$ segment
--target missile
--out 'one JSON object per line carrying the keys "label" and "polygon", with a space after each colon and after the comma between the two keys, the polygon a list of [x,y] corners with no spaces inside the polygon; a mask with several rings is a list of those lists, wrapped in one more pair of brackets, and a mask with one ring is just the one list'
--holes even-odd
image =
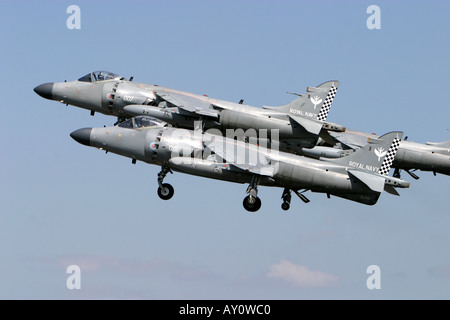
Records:
{"label": "missile", "polygon": [[128,105],[123,108],[123,109],[128,115],[132,116],[136,116],[145,115],[149,116],[163,120],[163,118],[167,118],[171,119],[172,111],[168,112],[163,108],[153,106],[143,105]]}
{"label": "missile", "polygon": [[327,158],[339,158],[349,154],[348,153],[348,152],[344,150],[329,147],[317,146],[316,147],[308,149],[309,148],[302,148],[301,153],[302,151],[302,154],[308,157],[319,159],[320,157]]}
{"label": "missile", "polygon": [[341,125],[329,122],[324,122],[323,127],[323,128],[330,131],[339,132],[345,132],[347,128]]}
{"label": "missile", "polygon": [[144,105],[129,105],[122,108],[126,113],[131,116],[139,116],[143,115],[152,117],[161,120],[170,124],[174,126],[192,126],[194,119],[178,113],[176,108],[163,108],[154,106]]}
{"label": "missile", "polygon": [[[152,117],[161,120],[170,124],[177,127],[191,127],[195,121],[201,120],[199,116],[191,113],[183,111],[176,107],[171,108],[165,107],[160,107],[145,105],[128,105],[123,107],[123,111],[130,116],[139,116],[143,115]],[[220,126],[215,120],[205,119],[203,124],[204,128],[212,128]]]}

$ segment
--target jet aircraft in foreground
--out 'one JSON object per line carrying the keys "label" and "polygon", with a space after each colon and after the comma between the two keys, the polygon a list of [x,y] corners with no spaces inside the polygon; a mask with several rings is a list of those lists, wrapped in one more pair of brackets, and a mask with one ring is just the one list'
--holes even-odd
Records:
{"label": "jet aircraft in foreground", "polygon": [[129,119],[113,127],[79,129],[71,133],[72,138],[82,144],[131,158],[134,164],[137,160],[160,166],[161,170],[158,175],[158,194],[161,199],[168,200],[174,195],[174,188],[163,181],[168,173],[174,171],[210,178],[239,183],[248,183],[247,194],[242,204],[246,210],[252,212],[259,210],[261,203],[258,193],[258,186],[270,186],[283,188],[282,197],[282,210],[289,210],[292,191],[304,202],[310,202],[303,193],[308,190],[344,198],[368,205],[374,205],[384,190],[397,196],[396,187],[405,188],[409,187],[409,183],[401,179],[388,176],[389,170],[398,148],[403,132],[392,132],[370,141],[367,145],[345,157],[334,159],[319,160],[278,151],[274,145],[268,146],[261,145],[257,140],[247,142],[224,137],[216,132],[204,132],[170,127],[165,123],[152,117],[138,116]]}

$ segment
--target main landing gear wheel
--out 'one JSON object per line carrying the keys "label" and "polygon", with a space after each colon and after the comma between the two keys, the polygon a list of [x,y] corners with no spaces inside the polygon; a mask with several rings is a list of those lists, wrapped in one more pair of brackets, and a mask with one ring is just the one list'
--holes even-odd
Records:
{"label": "main landing gear wheel", "polygon": [[255,212],[259,210],[261,206],[261,202],[260,198],[257,197],[258,192],[257,188],[259,183],[260,178],[261,177],[257,175],[253,175],[251,179],[250,185],[248,187],[246,193],[247,191],[248,196],[245,197],[243,201],[243,205],[246,210],[250,212]]}
{"label": "main landing gear wheel", "polygon": [[255,212],[259,210],[261,206],[261,202],[260,198],[256,197],[256,198],[250,195],[248,196],[246,196],[243,201],[243,205],[246,210],[250,212]]}
{"label": "main landing gear wheel", "polygon": [[287,202],[283,202],[281,206],[281,208],[285,211],[289,210],[290,208],[290,204]]}
{"label": "main landing gear wheel", "polygon": [[285,211],[289,210],[290,209],[291,195],[291,190],[287,188],[285,188],[282,195],[283,203],[282,202],[281,208]]}
{"label": "main landing gear wheel", "polygon": [[162,187],[158,187],[157,192],[159,197],[164,200],[168,200],[172,198],[174,194],[174,189],[171,184],[166,183],[164,183],[163,182]]}

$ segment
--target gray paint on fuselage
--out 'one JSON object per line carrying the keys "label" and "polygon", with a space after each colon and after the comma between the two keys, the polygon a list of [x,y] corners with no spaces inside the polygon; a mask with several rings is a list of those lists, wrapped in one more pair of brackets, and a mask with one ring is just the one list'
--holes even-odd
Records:
{"label": "gray paint on fuselage", "polygon": [[[234,166],[208,159],[173,156],[173,146],[177,145],[180,149],[184,146],[193,150],[202,147],[201,140],[188,141],[183,145],[176,142],[176,136],[173,136],[175,128],[127,129],[116,127],[109,127],[105,128],[96,128],[91,130],[91,145],[115,153],[152,164],[166,166],[174,170],[194,175],[239,183],[247,183],[251,180],[252,174],[236,168]],[[346,167],[318,160],[280,152],[276,155],[272,155],[271,160],[279,162],[279,169],[272,178],[263,175],[259,185],[285,187],[296,190],[301,189],[308,189],[314,192],[323,192],[367,204],[374,204],[373,200],[378,199],[379,193],[374,194],[368,187],[356,179],[349,177]],[[155,142],[159,143],[155,157],[151,146]]]}
{"label": "gray paint on fuselage", "polygon": [[438,146],[418,143],[409,141],[401,141],[400,146],[392,166],[404,169],[419,169],[425,171],[433,171],[448,175],[450,175],[450,149],[442,148]]}

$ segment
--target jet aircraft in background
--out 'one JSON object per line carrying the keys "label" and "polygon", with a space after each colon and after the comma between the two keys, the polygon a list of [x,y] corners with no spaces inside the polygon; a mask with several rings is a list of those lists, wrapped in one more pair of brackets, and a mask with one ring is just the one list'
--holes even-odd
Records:
{"label": "jet aircraft in background", "polygon": [[243,104],[243,99],[238,103],[226,101],[164,87],[134,82],[116,74],[104,71],[96,71],[88,74],[74,81],[55,83],[46,83],[38,86],[33,90],[42,97],[90,110],[92,116],[97,112],[118,117],[118,122],[137,115],[148,115],[166,122],[176,127],[195,129],[194,123],[199,123],[204,131],[210,128],[220,128],[224,133],[226,129],[258,130],[263,129],[270,131],[277,129],[278,137],[285,147],[310,148],[315,146],[320,135],[328,135],[328,131],[343,132],[345,128],[336,124],[326,122],[327,117],[339,85],[339,81],[328,81],[316,87],[307,87],[307,94],[294,94],[299,96],[289,104],[278,107],[266,107],[260,108]]}
{"label": "jet aircraft in background", "polygon": [[[450,140],[438,143],[428,142],[425,144],[409,141],[408,142],[407,137],[399,143],[400,145],[392,166],[395,170],[393,175],[399,178],[401,170],[403,170],[416,180],[420,178],[413,172],[417,170],[434,172],[434,176],[438,173],[446,175],[450,175]],[[353,130],[348,130],[345,132],[339,133],[331,132],[330,135],[333,139],[328,141],[330,146],[338,146],[338,149],[332,148],[336,154],[340,152],[336,150],[343,150],[340,155],[344,155],[351,151],[356,150],[366,145],[368,139],[374,139],[379,138],[375,135]],[[326,155],[333,157],[336,155],[330,152]],[[314,149],[308,152],[313,153]]]}

